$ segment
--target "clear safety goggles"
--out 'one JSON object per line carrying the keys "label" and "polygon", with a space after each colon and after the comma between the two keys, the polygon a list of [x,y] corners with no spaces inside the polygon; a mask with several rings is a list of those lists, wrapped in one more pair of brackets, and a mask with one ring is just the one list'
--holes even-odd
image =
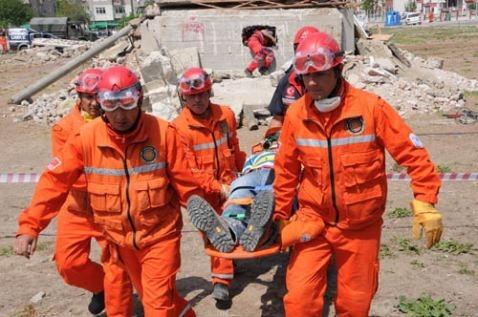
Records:
{"label": "clear safety goggles", "polygon": [[76,89],[80,92],[91,93],[96,92],[97,87],[98,83],[100,80],[100,75],[94,74],[81,75],[75,83]]}
{"label": "clear safety goggles", "polygon": [[343,55],[343,52],[334,53],[327,49],[323,48],[319,48],[319,50],[312,52],[304,52],[306,53],[299,52],[295,55],[293,63],[294,67],[296,73],[301,75],[309,73],[311,67],[313,72],[325,71],[333,67],[335,58]]}
{"label": "clear safety goggles", "polygon": [[209,76],[201,75],[197,75],[197,76],[190,78],[181,78],[179,85],[180,90],[184,93],[190,93],[196,90],[196,91],[201,90],[205,88],[208,80],[209,80]]}
{"label": "clear safety goggles", "polygon": [[98,100],[102,109],[106,112],[111,112],[121,108],[124,110],[132,110],[138,106],[138,101],[140,97],[140,90],[134,86],[129,88],[122,90],[118,92],[106,91],[100,91],[98,94]]}

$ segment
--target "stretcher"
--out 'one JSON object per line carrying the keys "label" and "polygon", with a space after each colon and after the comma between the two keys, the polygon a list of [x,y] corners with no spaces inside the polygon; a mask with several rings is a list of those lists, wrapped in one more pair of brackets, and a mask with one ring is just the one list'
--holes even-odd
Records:
{"label": "stretcher", "polygon": [[[248,259],[265,257],[273,255],[279,253],[281,250],[281,245],[278,239],[279,235],[277,235],[276,240],[271,244],[260,246],[254,251],[252,252],[245,251],[240,245],[236,246],[231,252],[226,253],[220,252],[213,247],[205,237],[205,235],[202,235],[205,242],[205,253],[210,256],[231,259]],[[272,185],[264,185],[262,186],[257,186],[254,188],[256,192],[257,191],[267,190],[272,191]]]}

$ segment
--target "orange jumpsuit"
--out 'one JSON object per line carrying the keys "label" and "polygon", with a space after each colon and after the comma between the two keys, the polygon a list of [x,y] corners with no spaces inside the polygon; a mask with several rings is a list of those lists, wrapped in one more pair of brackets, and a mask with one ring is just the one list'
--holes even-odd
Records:
{"label": "orange jumpsuit", "polygon": [[[20,224],[17,234],[29,234],[36,237],[49,223],[52,218],[57,216],[57,234],[54,257],[58,271],[67,284],[85,289],[93,293],[97,293],[105,290],[105,303],[108,316],[131,316],[133,307],[132,294],[132,285],[125,270],[120,266],[112,264],[106,269],[110,273],[106,277],[101,265],[89,259],[91,239],[95,238],[102,247],[106,243],[100,229],[94,225],[92,216],[86,196],[86,183],[85,176],[81,175],[69,192],[67,200],[58,213],[54,212],[40,214],[22,213],[19,220]],[[52,151],[54,157],[59,157],[69,136],[75,134],[86,123],[82,116],[79,104],[76,104],[68,115],[53,126],[52,131]]]}
{"label": "orange jumpsuit", "polygon": [[164,120],[142,113],[134,130],[126,134],[117,134],[100,118],[81,128],[79,133],[70,138],[56,164],[50,165],[49,170],[43,173],[30,206],[25,212],[33,215],[46,214],[53,212],[61,206],[66,198],[69,188],[83,172],[86,179],[86,191],[93,215],[93,221],[101,228],[103,235],[110,241],[103,250],[102,263],[118,263],[124,266],[141,298],[146,316],[172,317],[181,316],[195,316],[185,300],[178,295],[175,285],[175,278],[180,265],[179,245],[182,225],[179,200],[185,202],[190,194],[201,194],[184,164],[185,160],[182,152],[178,150],[175,131]]}
{"label": "orange jumpsuit", "polygon": [[374,95],[354,88],[345,82],[345,90],[341,105],[330,113],[318,113],[311,96],[306,94],[288,109],[280,139],[280,146],[275,163],[275,179],[274,186],[276,201],[275,219],[286,219],[290,217],[293,198],[298,194],[299,208],[297,212],[300,216],[311,218],[321,217],[326,224],[324,232],[318,239],[294,246],[288,266],[286,281],[288,292],[284,298],[286,316],[321,316],[326,285],[326,269],[332,253],[335,253],[338,272],[336,311],[339,316],[367,317],[371,302],[378,286],[378,257],[382,220],[387,192],[384,149],[388,151],[396,162],[408,169],[415,198],[425,202],[436,203],[439,189],[441,183],[427,152],[419,140],[401,118],[385,101]]}
{"label": "orange jumpsuit", "polygon": [[[245,153],[240,150],[236,130],[236,122],[233,111],[228,107],[211,104],[211,116],[204,120],[194,116],[187,107],[183,108],[182,112],[173,122],[179,132],[180,140],[184,147],[189,168],[203,190],[207,201],[219,212],[224,201],[221,195],[221,184],[230,184],[236,177],[238,172],[242,169],[245,159]],[[232,260],[221,258],[211,257],[212,282],[229,285],[234,276],[233,264]]]}

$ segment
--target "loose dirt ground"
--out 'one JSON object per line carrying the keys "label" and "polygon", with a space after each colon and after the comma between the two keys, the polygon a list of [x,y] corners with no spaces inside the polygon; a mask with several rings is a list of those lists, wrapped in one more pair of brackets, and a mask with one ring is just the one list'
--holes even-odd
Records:
{"label": "loose dirt ground", "polygon": [[[397,208],[407,208],[412,196],[408,182],[389,182],[389,195],[382,239],[382,254],[379,290],[373,302],[371,316],[404,316],[397,308],[401,294],[411,298],[428,295],[456,306],[453,316],[478,316],[478,261],[476,243],[478,236],[477,182],[443,182],[438,208],[444,215],[446,228],[442,239],[474,244],[469,252],[457,255],[435,249],[425,250],[420,242],[407,241],[411,238],[411,218],[393,218],[387,215]],[[10,247],[15,233],[18,213],[28,204],[34,189],[33,184],[0,184],[0,316],[90,316],[86,309],[90,295],[85,291],[65,285],[57,273],[52,257],[55,234],[55,222],[40,237],[40,250],[29,260],[12,255]],[[233,299],[230,308],[218,309],[210,295],[209,272],[209,260],[204,254],[199,236],[185,217],[185,224],[182,243],[182,265],[177,282],[179,291],[193,303],[198,316],[212,317],[219,316],[283,316],[282,299],[285,293],[284,276],[287,254],[260,260],[239,262],[232,290]],[[50,155],[50,129],[30,122],[13,123],[6,101],[11,94],[32,83],[53,66],[49,65],[32,68],[3,63],[0,67],[1,80],[0,85],[0,172],[40,172],[48,162]],[[477,149],[478,124],[460,127],[450,119],[446,119],[437,114],[412,117],[408,122],[420,136],[431,155],[432,160],[443,170],[459,172],[478,172]],[[459,35],[449,36],[446,41],[449,51],[435,49],[427,54],[428,48],[441,45],[442,38],[403,46],[422,55],[437,55],[445,58],[445,67],[477,79],[478,67],[477,58],[471,50],[467,53],[467,47],[478,47],[478,37],[467,38],[466,45],[455,28],[447,32]],[[243,128],[239,132],[242,148],[247,149],[260,138],[263,130],[250,132]],[[30,304],[29,299],[42,290],[47,294],[39,304]],[[432,39],[437,31],[431,28],[424,29],[414,28],[414,34],[425,31]],[[464,57],[473,61],[469,66],[459,63]],[[70,79],[66,78],[48,90],[56,89]],[[387,170],[398,170],[391,160]],[[93,246],[93,256],[98,260],[98,249]],[[470,100],[468,105],[473,107],[476,101]]]}

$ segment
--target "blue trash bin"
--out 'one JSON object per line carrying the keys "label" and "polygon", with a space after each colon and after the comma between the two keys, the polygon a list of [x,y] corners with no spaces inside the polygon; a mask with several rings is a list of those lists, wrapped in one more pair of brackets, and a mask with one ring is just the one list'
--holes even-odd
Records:
{"label": "blue trash bin", "polygon": [[386,13],[385,20],[385,26],[392,26],[393,24],[393,11],[390,11]]}

